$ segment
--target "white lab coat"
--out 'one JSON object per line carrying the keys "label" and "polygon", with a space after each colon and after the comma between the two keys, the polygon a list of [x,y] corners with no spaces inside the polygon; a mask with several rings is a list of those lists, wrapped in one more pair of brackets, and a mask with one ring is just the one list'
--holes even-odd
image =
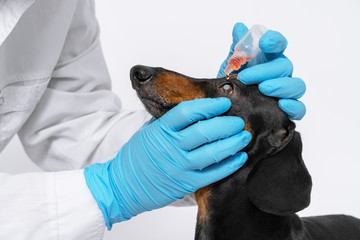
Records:
{"label": "white lab coat", "polygon": [[[111,90],[111,84],[99,41],[99,30],[95,15],[93,0],[0,0],[0,152],[14,135],[18,134],[26,152],[35,163],[44,170],[57,172],[32,173],[13,175],[0,172],[0,239],[21,239],[32,240],[67,239],[86,240],[102,239],[105,227],[102,214],[86,185],[82,170],[76,170],[95,162],[104,162],[114,157],[120,148],[150,116],[144,111],[126,111],[121,108],[120,100]],[[11,159],[1,159],[1,161],[11,161]]]}

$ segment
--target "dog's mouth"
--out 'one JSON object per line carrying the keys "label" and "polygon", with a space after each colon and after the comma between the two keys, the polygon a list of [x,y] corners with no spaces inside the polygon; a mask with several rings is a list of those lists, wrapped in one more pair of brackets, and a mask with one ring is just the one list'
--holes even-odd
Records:
{"label": "dog's mouth", "polygon": [[163,115],[169,110],[175,106],[176,106],[176,104],[172,104],[166,103],[160,100],[155,99],[149,96],[141,96],[139,93],[138,95],[141,101],[144,105],[146,109],[152,116],[156,118],[160,118]]}
{"label": "dog's mouth", "polygon": [[200,86],[202,81],[190,78],[183,75],[160,68],[153,68],[145,66],[137,65],[130,70],[130,77],[132,82],[132,86],[136,91],[138,96],[148,111],[153,117],[158,118],[165,114],[169,110],[179,104],[180,102],[185,101],[193,100],[197,98],[204,98],[206,94],[203,87]]}

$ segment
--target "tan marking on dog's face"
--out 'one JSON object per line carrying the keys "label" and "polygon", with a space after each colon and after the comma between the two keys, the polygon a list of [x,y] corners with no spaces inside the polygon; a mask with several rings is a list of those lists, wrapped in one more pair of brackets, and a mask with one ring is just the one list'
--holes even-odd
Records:
{"label": "tan marking on dog's face", "polygon": [[251,128],[251,126],[249,122],[246,122],[245,125],[244,130],[248,131],[249,132],[250,132],[253,136],[254,132]]}
{"label": "tan marking on dog's face", "polygon": [[175,104],[185,101],[193,100],[197,98],[205,98],[205,92],[201,88],[201,87],[196,85],[187,78],[183,76],[172,73],[160,73],[156,78],[154,86],[157,93],[164,101],[168,103]]}
{"label": "tan marking on dog's face", "polygon": [[210,186],[206,186],[204,187],[199,189],[194,193],[196,202],[197,202],[198,207],[197,220],[197,224],[201,224],[204,220],[208,213],[208,200],[211,194],[211,188]]}

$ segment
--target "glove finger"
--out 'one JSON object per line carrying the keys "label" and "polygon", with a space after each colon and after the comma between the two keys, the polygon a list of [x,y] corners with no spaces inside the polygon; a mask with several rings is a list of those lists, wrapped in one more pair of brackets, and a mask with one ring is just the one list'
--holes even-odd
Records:
{"label": "glove finger", "polygon": [[296,99],[301,98],[304,94],[306,90],[306,86],[303,80],[299,78],[294,78],[284,77],[282,78],[277,78],[265,81],[259,84],[259,89],[262,94],[269,96],[281,98],[291,98]]}
{"label": "glove finger", "polygon": [[236,23],[234,26],[232,33],[232,35],[233,41],[229,51],[228,55],[221,65],[217,76],[218,78],[222,77],[226,76],[225,75],[224,71],[228,63],[228,59],[231,57],[234,52],[234,50],[235,46],[242,37],[248,32],[248,28],[242,23]]}
{"label": "glove finger", "polygon": [[230,175],[236,171],[244,165],[248,158],[248,155],[244,152],[240,152],[226,159],[221,162],[210,166],[197,172],[195,172],[194,177],[198,180],[198,184],[197,188],[203,187],[213,183],[222,179]]}
{"label": "glove finger", "polygon": [[228,138],[213,142],[202,146],[192,151],[187,154],[187,162],[184,162],[183,167],[190,170],[203,169],[215,163],[218,163],[242,150],[243,148],[247,146],[251,139],[251,134],[245,130],[241,132]]}
{"label": "glove finger", "polygon": [[196,100],[182,102],[175,107],[168,111],[165,115],[160,118],[160,125],[168,128],[174,131],[180,130],[191,124],[200,120],[211,118],[224,113],[229,109],[231,105],[231,101],[227,98],[205,98],[201,99],[194,99]]}
{"label": "glove finger", "polygon": [[217,117],[210,119],[198,122],[186,128],[180,132],[176,135],[175,140],[176,145],[185,150],[191,150],[204,144],[212,142],[218,140],[230,137],[240,132],[244,127],[244,122],[241,118],[232,116],[225,116],[221,117]]}
{"label": "glove finger", "polygon": [[262,82],[266,80],[282,77],[288,77],[292,75],[293,70],[293,66],[290,60],[284,57],[280,57],[269,62],[264,63],[247,68],[241,71],[238,76],[238,79],[242,82],[246,84],[251,84],[258,83]]}
{"label": "glove finger", "polygon": [[232,51],[234,51],[234,48],[235,46],[240,40],[248,31],[248,29],[243,23],[239,22],[234,25],[232,33],[233,41]]}
{"label": "glove finger", "polygon": [[270,30],[268,30],[261,38],[259,42],[259,46],[264,54],[267,60],[270,61],[278,57],[283,53],[286,48],[288,43],[286,38],[280,33],[276,31]]}
{"label": "glove finger", "polygon": [[286,38],[280,33],[276,31],[270,30],[269,30],[260,38],[259,42],[259,46],[264,53],[282,53],[286,48],[288,43]]}
{"label": "glove finger", "polygon": [[280,99],[278,105],[279,103],[279,107],[288,115],[291,120],[301,120],[304,116],[306,113],[306,108],[303,102],[297,100],[291,99]]}

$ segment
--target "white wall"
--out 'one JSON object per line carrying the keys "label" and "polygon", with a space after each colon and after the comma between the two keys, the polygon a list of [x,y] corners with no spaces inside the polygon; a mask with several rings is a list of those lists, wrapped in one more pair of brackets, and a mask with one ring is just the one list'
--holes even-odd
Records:
{"label": "white wall", "polygon": [[[112,78],[114,91],[120,95],[126,108],[138,108],[142,107],[130,85],[128,73],[131,67],[136,64],[165,67],[193,77],[215,77],[219,66],[227,54],[231,41],[231,31],[235,22],[241,21],[250,26],[256,23],[265,24],[268,28],[280,31],[290,41],[286,53],[294,65],[294,76],[303,78],[307,85],[307,92],[303,100],[306,104],[308,112],[305,118],[297,123],[298,129],[302,134],[304,146],[303,156],[314,181],[311,205],[300,215],[312,215],[334,213],[345,213],[360,217],[360,170],[359,143],[360,129],[359,123],[360,113],[359,102],[360,80],[358,73],[360,66],[360,2],[356,0],[329,1],[297,0],[278,0],[274,1],[262,0],[235,1],[191,0],[174,1],[158,0],[153,1],[143,0],[121,1],[117,0],[97,1],[97,14],[102,30],[102,44]],[[107,232],[105,236],[106,240],[125,239],[137,240],[144,239],[192,239],[194,234],[196,207],[188,208],[167,208],[143,214],[127,222],[116,225],[111,232]],[[0,170],[13,173],[40,170],[27,159],[18,140],[14,139],[3,153],[2,158],[12,160],[0,162]]]}

